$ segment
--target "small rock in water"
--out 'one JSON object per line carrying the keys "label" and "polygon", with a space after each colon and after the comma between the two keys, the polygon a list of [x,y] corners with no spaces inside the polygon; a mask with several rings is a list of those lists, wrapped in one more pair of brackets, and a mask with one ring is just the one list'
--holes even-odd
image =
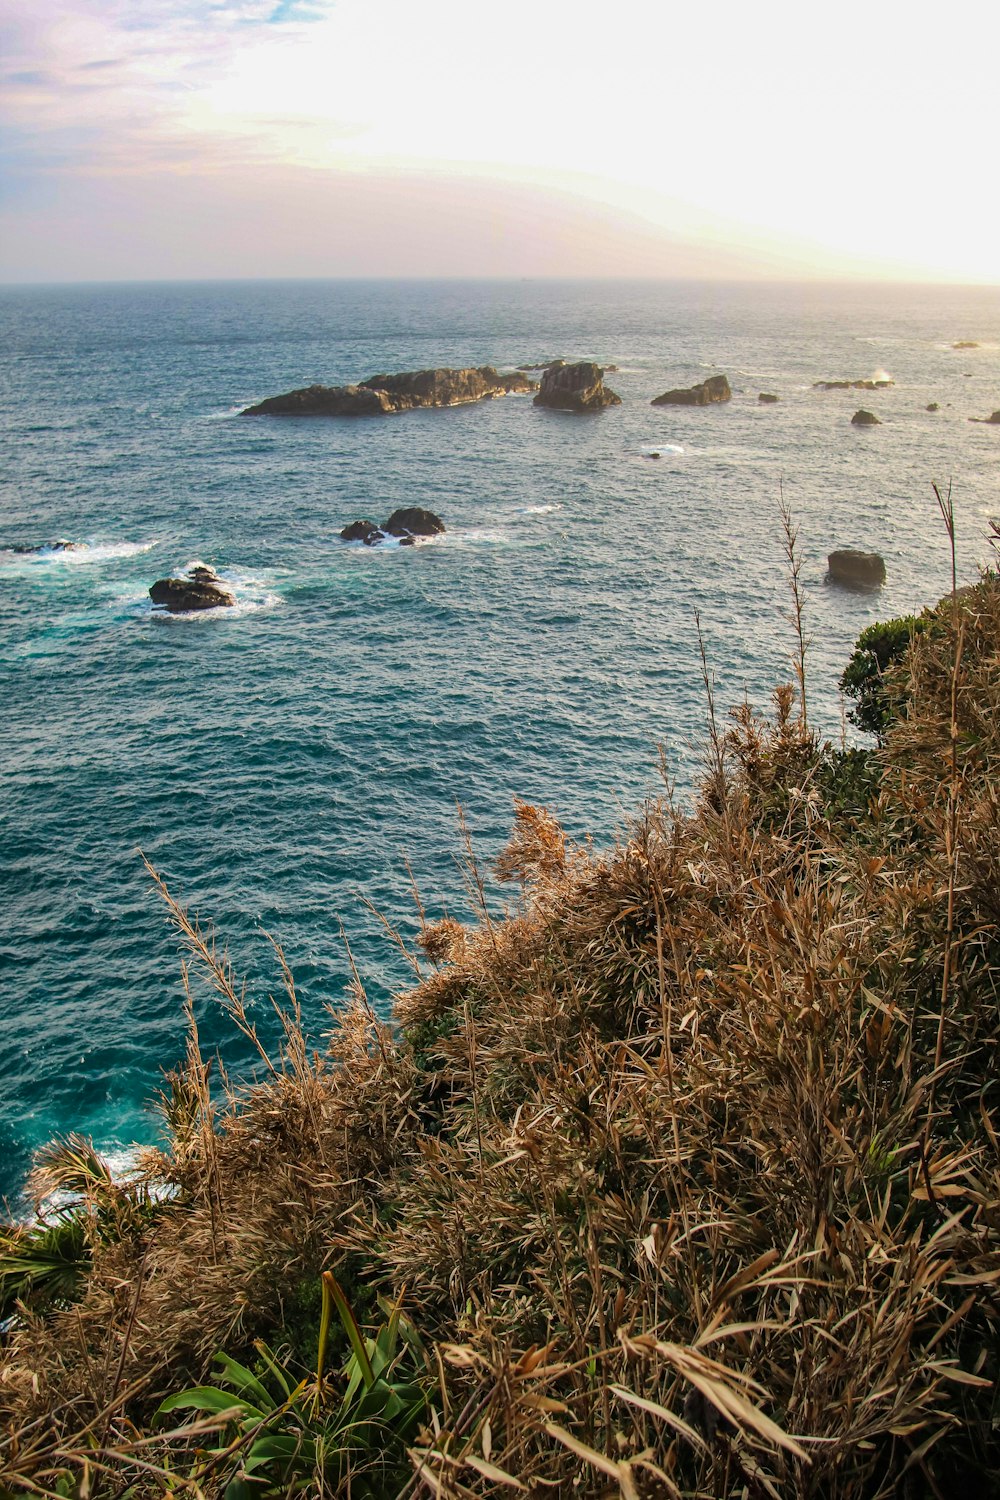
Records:
{"label": "small rock in water", "polygon": [[235,596],[219,582],[199,581],[190,576],[186,578],[172,577],[156,581],[149,589],[149,595],[154,605],[163,606],[169,613],[186,613],[221,607],[233,607],[236,602]]}
{"label": "small rock in water", "polygon": [[940,406],[938,402],[932,402],[927,405],[926,410],[929,412],[935,412],[939,410]]}
{"label": "small rock in water", "polygon": [[987,418],[982,418],[972,417],[967,420],[978,423],[985,425],[1000,425],[1000,410],[996,410]]}
{"label": "small rock in water", "polygon": [[376,545],[384,540],[384,532],[376,523],[367,519],[361,519],[351,523],[341,530],[340,538],[347,542],[359,541],[369,546]]}
{"label": "small rock in water", "polygon": [[852,425],[864,426],[881,425],[880,420],[875,414],[870,411],[863,409],[859,409],[851,418]]}
{"label": "small rock in water", "polygon": [[395,510],[384,525],[383,531],[395,537],[402,538],[406,536],[429,536],[443,533],[446,527],[440,518],[428,510],[418,507],[408,507]]}
{"label": "small rock in water", "polygon": [[978,342],[969,340],[960,340],[952,343],[953,350],[966,350],[979,348]]}
{"label": "small rock in water", "polygon": [[884,560],[879,554],[849,548],[836,550],[828,555],[829,576],[831,581],[850,588],[872,589],[881,586],[885,582],[886,572]]}
{"label": "small rock in water", "polygon": [[658,451],[653,451],[646,455],[649,459],[660,459],[662,454]]}
{"label": "small rock in water", "polygon": [[773,404],[779,402],[780,398],[777,394],[766,392],[760,392],[758,396],[758,403]]}

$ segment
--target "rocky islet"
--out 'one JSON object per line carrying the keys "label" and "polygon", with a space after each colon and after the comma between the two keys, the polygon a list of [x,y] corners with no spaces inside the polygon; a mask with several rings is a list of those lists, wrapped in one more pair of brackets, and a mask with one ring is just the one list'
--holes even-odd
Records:
{"label": "rocky islet", "polygon": [[391,374],[376,374],[355,385],[331,386],[316,384],[269,398],[243,410],[243,416],[273,415],[308,416],[373,416],[390,414],[419,408],[464,405],[513,393],[530,393],[536,385],[521,371],[502,374],[491,366],[461,369],[441,368]]}

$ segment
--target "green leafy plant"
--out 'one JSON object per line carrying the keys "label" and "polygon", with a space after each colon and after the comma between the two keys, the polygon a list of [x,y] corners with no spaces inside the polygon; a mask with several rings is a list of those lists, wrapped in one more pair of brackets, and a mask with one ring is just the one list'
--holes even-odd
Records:
{"label": "green leafy plant", "polygon": [[0,1317],[6,1318],[14,1312],[18,1303],[35,1306],[71,1300],[91,1262],[90,1243],[86,1216],[78,1211],[59,1214],[54,1219],[29,1226],[15,1226],[0,1233]]}
{"label": "green leafy plant", "polygon": [[[218,1438],[212,1448],[200,1451],[191,1478],[201,1486],[214,1474],[227,1500],[316,1492],[325,1484],[337,1485],[350,1473],[353,1494],[387,1494],[390,1474],[405,1472],[404,1444],[415,1432],[427,1408],[426,1384],[420,1371],[426,1360],[421,1341],[399,1306],[379,1301],[386,1318],[373,1339],[364,1337],[336,1277],[329,1270],[322,1275],[322,1303],[315,1374],[298,1377],[287,1360],[259,1339],[255,1344],[260,1364],[255,1372],[221,1351],[214,1358],[219,1368],[213,1384],[193,1387],[166,1398],[158,1408],[157,1418],[185,1409],[219,1421]],[[334,1310],[346,1334],[352,1351],[338,1379],[325,1374],[326,1355]]]}
{"label": "green leafy plant", "polygon": [[75,1299],[91,1266],[96,1243],[113,1243],[140,1232],[158,1207],[145,1182],[117,1182],[105,1160],[86,1138],[74,1134],[52,1142],[36,1158],[31,1180],[38,1216],[34,1223],[0,1226],[0,1318],[14,1314],[19,1303],[39,1312]]}
{"label": "green leafy plant", "polygon": [[928,623],[927,617],[910,615],[872,624],[862,632],[840,681],[842,691],[856,701],[849,713],[850,720],[859,728],[882,739],[898,712],[885,680],[889,669],[903,658],[914,636],[926,630]]}

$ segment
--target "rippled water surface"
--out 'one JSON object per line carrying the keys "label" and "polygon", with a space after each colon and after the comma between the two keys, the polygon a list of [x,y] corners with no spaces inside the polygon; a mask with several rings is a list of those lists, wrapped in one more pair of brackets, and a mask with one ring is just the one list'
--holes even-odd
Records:
{"label": "rippled water surface", "polygon": [[[0,422],[4,437],[2,547],[69,538],[90,544],[78,553],[0,551],[0,762],[4,779],[0,839],[0,1191],[16,1188],[33,1148],[56,1132],[82,1128],[108,1149],[156,1135],[147,1100],[182,1047],[178,951],[136,852],[140,847],[189,906],[214,920],[255,997],[262,1034],[274,1034],[266,995],[277,984],[264,933],[282,939],[311,1025],[344,999],[349,972],[340,922],[375,1003],[383,1008],[404,971],[367,901],[409,935],[416,927],[408,864],[430,912],[466,910],[455,805],[460,802],[485,862],[505,839],[514,795],[555,807],[570,832],[605,844],[657,782],[658,744],[682,795],[698,774],[705,715],[694,614],[697,610],[722,702],[765,698],[789,672],[790,640],[778,510],[781,487],[803,535],[813,709],[830,735],[841,732],[836,680],[858,632],[873,619],[919,607],[945,592],[948,560],[930,484],[954,483],[963,578],[985,557],[986,517],[998,512],[1000,429],[968,422],[1000,407],[1000,293],[987,291],[527,283],[307,283],[10,290],[0,293]],[[354,381],[378,371],[494,363],[504,368],[557,356],[614,362],[623,406],[585,418],[542,411],[524,397],[360,421],[240,418],[243,405],[297,385]],[[214,564],[239,596],[237,609],[188,618],[159,617],[148,604],[148,584],[198,559]],[[443,516],[447,534],[421,547],[370,550],[338,541],[342,525],[414,503]],[[852,543],[884,553],[889,581],[879,597],[844,594],[825,583],[825,553]],[[651,408],[650,397],[722,369],[733,383],[733,402],[709,409]],[[250,1061],[205,1004],[202,1033],[238,1072]],[[897,383],[878,393],[812,390],[814,380],[868,377],[881,370]],[[860,405],[876,410],[883,425],[859,431],[848,420]]]}

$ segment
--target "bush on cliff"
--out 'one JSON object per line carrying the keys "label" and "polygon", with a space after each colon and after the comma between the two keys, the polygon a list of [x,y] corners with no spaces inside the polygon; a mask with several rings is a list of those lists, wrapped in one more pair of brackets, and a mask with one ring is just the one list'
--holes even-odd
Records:
{"label": "bush on cliff", "polygon": [[[713,735],[705,792],[691,814],[665,803],[645,809],[610,853],[574,846],[545,811],[521,806],[498,873],[519,892],[501,918],[483,897],[478,925],[425,921],[414,986],[397,1000],[395,1032],[371,1014],[361,984],[321,1051],[305,1043],[288,970],[284,1046],[252,1089],[211,1091],[191,1003],[187,1059],[167,1090],[172,1142],[146,1161],[148,1177],[172,1185],[152,1227],[126,1215],[117,1240],[94,1239],[91,1266],[73,1304],[22,1312],[6,1339],[0,1396],[8,1428],[0,1481],[13,1494],[86,1483],[106,1494],[249,1493],[242,1451],[194,1429],[149,1429],[155,1407],[208,1373],[218,1349],[250,1366],[256,1339],[277,1347],[324,1269],[335,1268],[361,1323],[378,1322],[377,1297],[402,1308],[427,1347],[427,1421],[409,1441],[407,1496],[510,1493],[852,1500],[997,1491],[1000,1455],[995,1427],[1000,1257],[1000,584],[993,573],[941,613],[941,629],[912,633],[905,664],[907,713],[886,724],[861,774],[816,743],[794,691],[781,689],[770,722],[743,709]],[[191,960],[252,1045],[257,1034],[231,970],[194,922],[172,906]],[[309,1373],[308,1336],[280,1355]],[[329,1481],[305,1467],[293,1481],[312,1494]]]}

